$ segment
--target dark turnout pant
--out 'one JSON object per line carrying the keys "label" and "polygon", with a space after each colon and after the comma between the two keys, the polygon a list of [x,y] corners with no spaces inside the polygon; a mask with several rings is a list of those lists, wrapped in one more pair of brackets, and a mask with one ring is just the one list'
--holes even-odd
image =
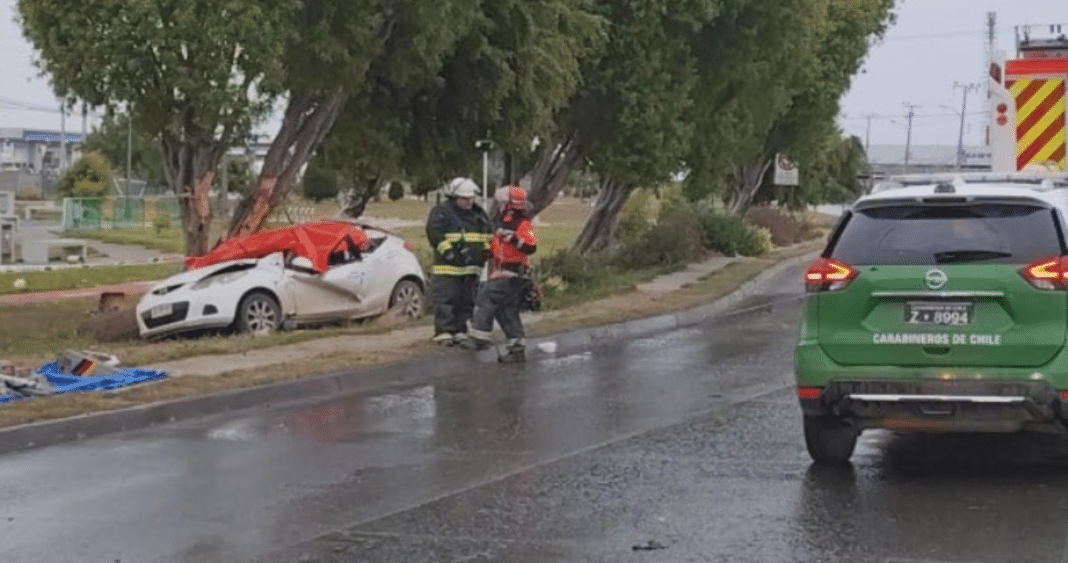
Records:
{"label": "dark turnout pant", "polygon": [[472,315],[479,284],[479,277],[475,275],[466,276],[434,276],[432,283],[432,288],[435,311],[434,312],[435,334],[455,334],[467,332],[467,324]]}
{"label": "dark turnout pant", "polygon": [[488,340],[495,319],[507,338],[514,341],[524,339],[524,330],[520,316],[520,303],[522,294],[526,286],[526,281],[519,277],[508,277],[497,279],[493,279],[482,283],[478,292],[472,323],[472,336]]}

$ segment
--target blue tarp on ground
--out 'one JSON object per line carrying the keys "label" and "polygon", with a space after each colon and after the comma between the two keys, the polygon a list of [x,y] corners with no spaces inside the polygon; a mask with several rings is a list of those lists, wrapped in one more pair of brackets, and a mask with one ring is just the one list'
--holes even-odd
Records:
{"label": "blue tarp on ground", "polygon": [[[167,372],[137,368],[129,368],[110,374],[102,376],[79,376],[62,373],[55,361],[44,365],[37,371],[45,376],[53,387],[54,394],[61,394],[77,391],[110,390],[166,377]],[[21,398],[9,395],[0,395],[0,404]]]}

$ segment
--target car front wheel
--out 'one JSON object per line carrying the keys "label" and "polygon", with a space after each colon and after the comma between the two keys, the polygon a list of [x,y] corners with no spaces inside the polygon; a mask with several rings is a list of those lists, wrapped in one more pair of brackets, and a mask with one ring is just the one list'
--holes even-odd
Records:
{"label": "car front wheel", "polygon": [[390,309],[405,317],[416,319],[423,315],[423,292],[420,286],[416,282],[409,280],[402,280],[395,287],[391,295],[390,304]]}
{"label": "car front wheel", "polygon": [[804,432],[806,445],[811,457],[816,463],[825,464],[844,464],[848,462],[854,451],[859,432],[850,426],[834,418],[828,416],[804,415]]}
{"label": "car front wheel", "polygon": [[281,309],[276,300],[268,294],[257,292],[245,296],[239,304],[237,318],[237,327],[239,332],[253,334],[268,334],[278,329],[281,324]]}

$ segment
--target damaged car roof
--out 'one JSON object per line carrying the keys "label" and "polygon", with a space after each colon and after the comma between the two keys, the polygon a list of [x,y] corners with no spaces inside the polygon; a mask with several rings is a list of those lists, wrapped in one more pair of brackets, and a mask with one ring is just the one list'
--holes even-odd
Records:
{"label": "damaged car roof", "polygon": [[344,241],[349,240],[358,248],[365,250],[371,242],[361,226],[348,222],[327,220],[296,225],[229,239],[221,242],[213,249],[203,256],[185,258],[185,264],[188,269],[196,269],[231,260],[259,258],[281,251],[291,252],[310,259],[314,269],[321,273],[327,269],[329,255],[339,247]]}

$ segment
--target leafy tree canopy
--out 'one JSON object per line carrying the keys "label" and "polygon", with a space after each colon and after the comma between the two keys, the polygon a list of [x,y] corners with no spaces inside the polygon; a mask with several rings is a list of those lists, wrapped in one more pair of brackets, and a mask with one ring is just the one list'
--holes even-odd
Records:
{"label": "leafy tree canopy", "polygon": [[163,169],[163,163],[158,144],[139,130],[133,130],[129,127],[130,119],[126,113],[108,113],[104,117],[100,125],[86,137],[83,147],[86,152],[99,152],[120,169],[121,175],[125,178],[128,149],[131,166],[130,177],[142,179],[154,186],[164,186],[167,182]]}
{"label": "leafy tree canopy", "polygon": [[[414,12],[433,22],[420,22],[435,32],[428,38],[416,40],[411,27],[402,28],[404,40],[390,41],[371,64],[366,86],[352,95],[326,143],[331,154],[348,153],[345,160],[358,176],[406,178],[415,185],[436,187],[449,176],[464,175],[479,177],[479,155],[473,144],[488,134],[507,151],[528,152],[533,140],[550,132],[556,115],[581,80],[580,59],[592,49],[601,34],[601,20],[592,12],[590,0],[510,0],[482,4],[480,8],[442,12],[436,8]],[[424,43],[441,47],[452,41],[449,47],[430,57]],[[399,64],[398,60],[417,61],[409,65]]]}
{"label": "leafy tree canopy", "polygon": [[879,39],[892,20],[893,0],[860,0],[852,3],[833,0],[788,0],[777,3],[749,2],[734,13],[734,24],[706,36],[704,46],[745,64],[720,65],[708,56],[703,58],[701,93],[710,103],[697,112],[697,123],[704,136],[689,149],[687,191],[694,199],[733,185],[731,208],[742,210],[766,182],[764,176],[776,152],[789,154],[803,168],[819,169],[818,162],[828,146],[837,143],[841,136],[834,124],[840,101],[873,42]]}
{"label": "leafy tree canopy", "polygon": [[203,254],[212,217],[207,198],[220,160],[228,148],[243,141],[254,123],[266,115],[282,85],[284,47],[291,28],[291,3],[265,0],[157,0],[150,2],[99,0],[72,3],[61,0],[19,0],[18,8],[24,35],[36,48],[39,65],[48,76],[56,93],[72,101],[80,100],[94,106],[126,107],[139,131],[161,143],[164,172],[169,184],[179,195],[188,253]]}

